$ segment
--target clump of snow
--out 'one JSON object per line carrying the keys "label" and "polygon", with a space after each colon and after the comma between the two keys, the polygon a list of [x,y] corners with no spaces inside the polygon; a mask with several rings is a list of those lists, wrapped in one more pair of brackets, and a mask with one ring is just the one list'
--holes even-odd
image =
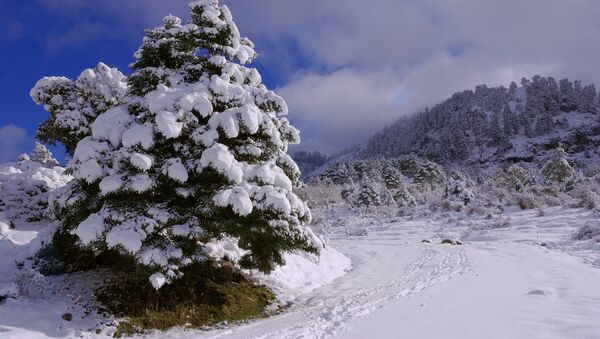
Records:
{"label": "clump of snow", "polygon": [[200,161],[200,163],[203,168],[210,167],[227,176],[232,181],[235,183],[241,183],[243,175],[243,172],[241,167],[234,157],[225,145],[220,144],[216,144],[203,152]]}
{"label": "clump of snow", "polygon": [[253,204],[248,194],[245,190],[240,187],[225,190],[218,193],[213,199],[218,206],[224,207],[231,206],[234,212],[241,216],[245,216],[251,213],[253,209]]}
{"label": "clump of snow", "polygon": [[104,173],[103,169],[95,159],[91,159],[81,164],[79,168],[78,167],[77,177],[84,179],[88,183],[93,183],[102,177]]}
{"label": "clump of snow", "polygon": [[148,149],[153,146],[154,142],[153,134],[153,130],[152,126],[149,126],[136,124],[128,129],[123,133],[122,140],[123,146],[128,147],[132,147],[137,145],[141,145],[143,149]]}
{"label": "clump of snow", "polygon": [[[92,134],[92,124],[99,114],[103,113],[118,105],[128,91],[128,86],[126,78],[121,72],[100,62],[95,68],[84,70],[77,79],[73,81],[64,77],[46,77],[39,80],[30,92],[31,97],[38,105],[43,105],[45,110],[49,112],[51,117],[41,125],[41,137],[51,141],[62,142],[71,152],[81,138]],[[110,133],[114,142],[115,134],[103,128],[109,125],[106,121],[101,125],[96,126],[98,133]],[[61,129],[61,137],[47,131]]]}
{"label": "clump of snow", "polygon": [[133,153],[130,158],[132,165],[139,169],[143,171],[146,171],[150,169],[152,165],[152,158],[151,158],[147,155],[139,153]]}
{"label": "clump of snow", "polygon": [[154,181],[146,174],[142,174],[134,176],[130,179],[130,186],[135,192],[142,193],[150,190],[154,185]]}
{"label": "clump of snow", "polygon": [[152,274],[149,278],[150,281],[153,287],[158,290],[159,289],[164,285],[167,281],[166,277],[161,273],[157,273],[159,272]]}
{"label": "clump of snow", "polygon": [[168,265],[168,258],[161,249],[154,248],[150,248],[141,252],[139,255],[140,260],[143,264],[148,266],[153,265],[164,266]]}
{"label": "clump of snow", "polygon": [[213,112],[213,108],[212,104],[205,94],[200,92],[193,92],[183,96],[179,101],[179,106],[185,111],[196,110],[203,118],[209,115]]}
{"label": "clump of snow", "polygon": [[120,144],[127,125],[132,122],[131,116],[128,113],[124,108],[119,106],[111,109],[100,115],[99,115],[91,126],[93,137],[100,140],[108,140],[112,145],[116,146]]}
{"label": "clump of snow", "polygon": [[239,247],[237,239],[229,237],[224,237],[223,239],[219,240],[212,241],[204,245],[204,252],[209,256],[216,259],[226,259],[234,262],[238,262],[246,252]]}
{"label": "clump of snow", "polygon": [[121,227],[116,227],[106,234],[106,239],[107,245],[111,248],[115,247],[120,246],[128,252],[134,254],[138,252],[142,247],[142,236],[137,232],[133,230],[127,228]]}
{"label": "clump of snow", "polygon": [[37,237],[37,231],[21,231],[14,229],[10,226],[10,223],[5,221],[1,214],[0,216],[0,233],[0,237],[2,241],[7,241],[17,246],[22,246],[31,243],[31,241]]}
{"label": "clump of snow", "polygon": [[168,139],[175,138],[179,136],[183,127],[183,123],[178,121],[177,120],[177,115],[173,113],[167,111],[163,111],[158,113],[156,117],[156,124],[159,131]]}
{"label": "clump of snow", "polygon": [[167,175],[172,179],[177,181],[181,183],[185,183],[188,179],[188,172],[184,165],[182,164],[180,159],[172,159],[168,161],[167,166]]}
{"label": "clump of snow", "polygon": [[88,218],[78,225],[74,232],[74,234],[78,236],[82,244],[87,245],[96,240],[103,233],[104,229],[104,217],[100,214],[91,214]]}
{"label": "clump of snow", "polygon": [[172,229],[172,234],[176,236],[181,236],[186,237],[189,235],[191,230],[189,225],[185,224],[186,225],[176,225],[172,226],[171,231]]}
{"label": "clump of snow", "polygon": [[108,176],[104,178],[103,178],[99,185],[100,190],[102,195],[105,195],[118,190],[123,186],[123,182],[121,178],[118,176]]}

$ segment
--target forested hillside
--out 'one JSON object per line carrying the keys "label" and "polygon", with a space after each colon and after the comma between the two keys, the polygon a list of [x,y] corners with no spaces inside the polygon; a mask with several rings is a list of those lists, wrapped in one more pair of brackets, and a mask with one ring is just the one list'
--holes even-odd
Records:
{"label": "forested hillside", "polygon": [[358,158],[393,158],[407,154],[413,154],[446,165],[476,165],[483,168],[519,162],[539,164],[549,156],[548,151],[553,150],[560,141],[575,165],[579,167],[591,162],[595,162],[600,158],[597,147],[600,143],[600,129],[598,125],[598,98],[594,84],[584,85],[579,81],[562,80],[558,82],[552,77],[534,76],[531,80],[523,78],[520,86],[513,82],[508,88],[479,85],[474,91],[468,90],[456,93],[449,99],[413,116],[402,118],[373,137],[356,153]]}

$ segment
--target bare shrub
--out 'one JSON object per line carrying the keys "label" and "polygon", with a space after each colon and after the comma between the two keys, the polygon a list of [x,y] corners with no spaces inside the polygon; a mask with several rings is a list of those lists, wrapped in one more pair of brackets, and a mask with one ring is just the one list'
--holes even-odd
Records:
{"label": "bare shrub", "polygon": [[600,225],[594,225],[586,224],[578,229],[572,236],[572,240],[592,240],[600,241]]}
{"label": "bare shrub", "polygon": [[500,218],[502,217],[495,219],[491,227],[495,229],[499,229],[506,228],[510,227],[512,220],[509,218]]}
{"label": "bare shrub", "polygon": [[521,193],[523,194],[518,194],[516,197],[517,204],[520,208],[524,210],[529,209],[534,209],[537,205],[535,198],[531,193]]}
{"label": "bare shrub", "polygon": [[14,281],[18,289],[19,295],[24,296],[30,296],[36,294],[42,294],[45,282],[45,277],[37,271],[32,269],[24,269],[16,273]]}

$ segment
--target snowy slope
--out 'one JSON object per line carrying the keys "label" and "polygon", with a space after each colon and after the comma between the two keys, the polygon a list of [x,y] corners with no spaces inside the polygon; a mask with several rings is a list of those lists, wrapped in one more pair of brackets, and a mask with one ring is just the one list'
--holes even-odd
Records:
{"label": "snowy slope", "polygon": [[[269,318],[236,325],[225,325],[209,331],[177,329],[146,334],[146,338],[395,338],[399,337],[420,338],[596,338],[600,336],[600,288],[600,226],[597,211],[556,207],[524,211],[509,206],[502,215],[472,216],[457,212],[433,212],[425,210],[412,216],[400,217],[352,211],[342,206],[330,207],[323,216],[327,222],[318,228],[329,241],[320,258],[304,254],[287,254],[287,264],[268,275],[250,272],[258,281],[271,287],[277,294],[281,303],[290,306],[281,313]],[[0,338],[109,337],[115,332],[115,318],[89,311],[95,304],[88,281],[100,280],[103,272],[90,272],[51,277],[32,276],[25,284],[17,282],[30,264],[26,259],[47,243],[55,224],[45,220],[28,222],[26,216],[10,219],[0,211]],[[37,193],[43,197],[69,180],[58,167],[49,169],[24,163],[6,165],[0,177],[6,202],[13,204],[22,192],[30,191],[29,183],[47,183]],[[443,239],[461,240],[462,246],[441,245]],[[586,232],[578,232],[583,240],[574,240],[573,235],[587,225]],[[74,315],[71,321],[62,319],[66,313]]]}
{"label": "snowy slope", "polygon": [[[600,334],[600,310],[597,306],[600,299],[600,243],[570,241],[575,229],[583,224],[596,221],[596,216],[587,210],[554,208],[546,211],[545,216],[539,217],[537,211],[512,210],[505,215],[513,220],[510,227],[501,229],[486,228],[494,221],[481,219],[457,220],[439,215],[433,219],[406,220],[378,223],[373,219],[367,236],[355,237],[346,235],[346,227],[333,229],[333,244],[352,259],[354,270],[330,285],[300,297],[288,312],[268,319],[252,322],[247,325],[206,332],[174,330],[147,336],[151,338],[167,337],[174,338],[407,338],[597,338]],[[464,246],[439,245],[443,238],[460,238]],[[432,243],[421,243],[424,238]]]}
{"label": "snowy slope", "polygon": [[[61,337],[71,338],[84,336],[109,337],[114,331],[113,318],[92,312],[85,313],[95,305],[91,291],[85,281],[102,281],[102,272],[88,272],[41,278],[40,284],[35,284],[29,294],[25,296],[19,294],[19,286],[16,282],[19,271],[15,264],[15,258],[23,260],[32,255],[40,248],[40,238],[47,236],[47,232],[10,230],[7,223],[0,221],[0,295],[9,297],[6,301],[0,302],[0,338],[38,338]],[[349,259],[333,248],[327,246],[319,259],[299,254],[286,254],[286,264],[268,275],[248,271],[260,282],[274,290],[282,304],[290,303],[298,297],[330,283],[341,276],[345,275],[350,268],[351,263]],[[67,321],[61,318],[66,313],[73,314],[73,320]],[[104,330],[102,334],[95,335],[97,328]],[[19,224],[18,228],[28,227],[26,224]]]}
{"label": "snowy slope", "polygon": [[523,87],[514,88],[478,86],[474,91],[468,90],[456,93],[448,99],[424,111],[401,118],[393,124],[383,129],[368,141],[331,157],[323,166],[309,173],[304,173],[305,178],[319,175],[327,168],[339,162],[347,162],[359,159],[395,158],[405,155],[413,155],[430,160],[450,168],[460,167],[473,174],[491,175],[500,166],[507,167],[515,163],[525,168],[540,168],[560,141],[570,157],[570,161],[578,168],[584,168],[590,164],[600,162],[600,108],[593,85],[586,86],[582,90],[578,81],[572,83],[565,79],[558,85],[554,79],[535,76],[532,81],[526,80]]}
{"label": "snowy slope", "polygon": [[[96,328],[102,330],[101,336],[111,335],[115,329],[113,317],[102,314],[97,314],[92,282],[101,282],[104,276],[103,272],[85,272],[45,277],[31,269],[33,257],[50,242],[57,223],[49,219],[48,206],[54,191],[66,185],[73,178],[62,167],[39,163],[25,157],[21,162],[0,164],[0,338],[17,338],[76,337],[95,335]],[[299,296],[330,283],[350,270],[351,266],[350,260],[332,247],[325,245],[320,256],[296,253],[285,254],[286,264],[268,275],[253,271],[246,271],[259,282],[268,286],[276,293],[281,304],[286,305]],[[218,252],[233,248],[239,250],[236,246],[230,246],[214,244],[213,249]],[[72,314],[72,319],[68,321],[62,318],[66,314]]]}
{"label": "snowy slope", "polygon": [[[340,215],[347,220],[329,229],[330,244],[352,259],[353,271],[342,277],[332,275],[330,270],[349,262],[332,250],[322,262],[321,266],[301,261],[301,257],[288,257],[289,264],[264,281],[278,281],[280,294],[295,299],[291,307],[283,313],[270,318],[209,331],[175,329],[148,334],[147,338],[360,338],[368,337],[387,338],[405,337],[416,338],[594,338],[600,336],[600,310],[597,306],[600,296],[600,244],[594,240],[573,241],[570,236],[583,224],[597,224],[597,216],[588,210],[556,208],[546,209],[543,217],[536,211],[507,210],[502,218],[510,220],[508,228],[492,228],[496,221],[479,218],[465,219],[459,215],[443,214],[412,220],[401,218],[384,220],[366,216],[362,218]],[[0,305],[0,338],[44,338],[52,336],[75,337],[103,337],[109,330],[98,335],[76,330],[82,326],[92,327],[97,318],[87,318],[69,322],[59,319],[65,311],[76,312],[78,308],[69,306],[68,297],[74,294],[62,292],[66,296],[32,299],[15,299]],[[348,229],[366,226],[365,236],[351,236]],[[462,246],[440,245],[441,239],[460,239]],[[287,295],[286,290],[301,292]]]}

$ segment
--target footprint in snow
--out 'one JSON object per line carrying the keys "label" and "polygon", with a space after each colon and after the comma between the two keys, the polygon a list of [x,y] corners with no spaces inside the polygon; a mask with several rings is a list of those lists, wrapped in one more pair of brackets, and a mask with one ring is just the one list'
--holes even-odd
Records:
{"label": "footprint in snow", "polygon": [[527,293],[527,295],[531,295],[542,296],[552,295],[553,294],[549,291],[540,290],[536,289],[537,290],[533,290]]}

